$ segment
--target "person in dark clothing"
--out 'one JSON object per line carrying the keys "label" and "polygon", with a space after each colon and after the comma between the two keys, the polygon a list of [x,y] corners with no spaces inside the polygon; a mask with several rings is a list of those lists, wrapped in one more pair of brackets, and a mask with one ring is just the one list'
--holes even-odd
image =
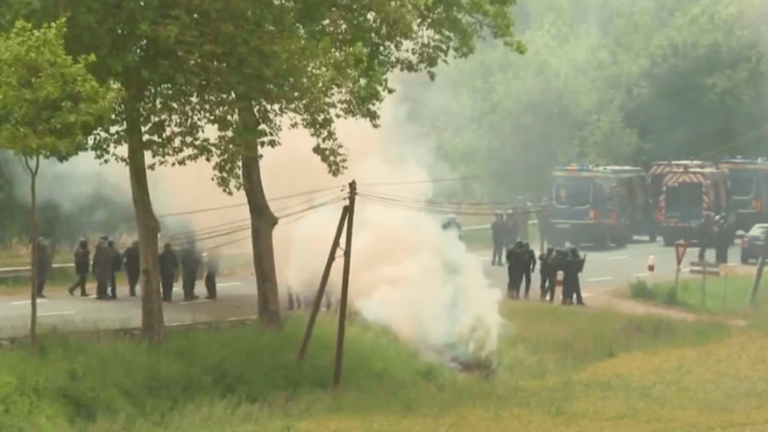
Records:
{"label": "person in dark clothing", "polygon": [[67,290],[72,297],[75,290],[80,287],[80,297],[87,297],[86,286],[87,276],[89,272],[90,262],[90,252],[87,240],[81,239],[79,242],[78,247],[74,253],[74,260],[75,270],[77,277],[77,281]]}
{"label": "person in dark clothing", "polygon": [[732,228],[725,216],[718,216],[716,220],[716,236],[715,240],[716,264],[727,264],[728,260],[728,251],[731,244],[733,243],[734,233]]}
{"label": "person in dark clothing", "polygon": [[447,231],[452,230],[456,232],[460,241],[463,237],[462,232],[462,228],[457,219],[456,215],[450,215],[446,221],[442,225],[442,230]]}
{"label": "person in dark clothing", "polygon": [[508,295],[514,299],[518,299],[520,294],[520,287],[522,280],[525,257],[523,247],[523,243],[518,241],[512,248],[508,249],[506,256],[508,267]]}
{"label": "person in dark clothing", "polygon": [[93,273],[97,281],[97,294],[96,298],[99,300],[105,300],[109,299],[108,292],[108,287],[114,274],[114,263],[113,256],[107,244],[108,238],[104,236],[100,238],[99,243],[96,248],[93,257]]}
{"label": "person in dark clothing", "polygon": [[524,257],[523,261],[522,272],[524,279],[525,285],[524,298],[528,300],[531,284],[531,275],[535,270],[537,262],[535,254],[530,245],[527,241],[522,244],[523,257]]}
{"label": "person in dark clothing", "polygon": [[205,283],[207,294],[206,299],[215,300],[217,296],[216,278],[219,270],[219,257],[214,253],[209,253],[207,261],[207,268],[205,276]]}
{"label": "person in dark clothing", "polygon": [[138,241],[134,241],[131,246],[124,251],[122,258],[129,286],[129,294],[132,298],[136,296],[136,287],[138,283],[140,272],[140,266],[139,245]]}
{"label": "person in dark clothing", "polygon": [[552,260],[554,252],[554,248],[548,247],[545,254],[544,253],[539,256],[540,281],[540,298],[543,302],[546,298],[550,288],[550,282],[554,283],[554,276],[551,271],[552,267]]}
{"label": "person in dark clothing", "polygon": [[505,239],[504,238],[505,231],[504,226],[504,222],[502,218],[502,214],[497,212],[495,215],[495,219],[491,226],[492,239],[493,243],[492,266],[503,266]]}
{"label": "person in dark clothing", "polygon": [[39,298],[45,298],[44,291],[45,285],[52,265],[49,247],[45,239],[41,237],[39,237],[36,242],[37,246],[37,254],[35,258],[36,264],[35,270],[36,272],[36,296]]}
{"label": "person in dark clothing", "polygon": [[706,259],[706,251],[714,239],[716,232],[716,227],[713,213],[709,212],[705,212],[703,220],[699,227],[699,240],[700,246],[698,254],[698,261],[703,263]]}
{"label": "person in dark clothing", "polygon": [[165,243],[163,252],[159,256],[159,270],[161,281],[162,293],[164,302],[171,302],[172,300],[173,287],[179,267],[179,261],[177,256],[170,243]]}
{"label": "person in dark clothing", "polygon": [[563,278],[564,294],[562,304],[567,305],[573,305],[573,297],[575,296],[578,305],[585,306],[580,287],[579,274],[582,270],[585,262],[586,256],[582,257],[579,253],[577,249],[574,247],[571,249],[563,270],[564,274]]}
{"label": "person in dark clothing", "polygon": [[182,278],[182,283],[185,301],[192,301],[200,298],[194,294],[194,292],[197,276],[201,263],[194,241],[191,241],[188,246],[182,250],[180,259]]}
{"label": "person in dark clothing", "polygon": [[116,248],[113,240],[108,240],[107,245],[112,263],[113,269],[112,274],[110,280],[110,299],[117,299],[117,291],[116,276],[122,269],[122,256]]}

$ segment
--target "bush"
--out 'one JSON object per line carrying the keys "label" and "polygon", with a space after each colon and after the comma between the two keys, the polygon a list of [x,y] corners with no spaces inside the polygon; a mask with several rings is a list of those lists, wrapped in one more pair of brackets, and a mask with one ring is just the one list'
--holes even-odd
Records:
{"label": "bush", "polygon": [[653,301],[657,299],[656,292],[650,288],[646,281],[637,279],[629,284],[630,292],[630,296],[633,298],[645,300],[649,300]]}

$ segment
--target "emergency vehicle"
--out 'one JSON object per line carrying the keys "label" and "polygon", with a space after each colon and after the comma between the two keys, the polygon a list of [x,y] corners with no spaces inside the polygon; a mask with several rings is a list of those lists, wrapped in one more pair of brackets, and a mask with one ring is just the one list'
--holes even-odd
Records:
{"label": "emergency vehicle", "polygon": [[755,224],[768,223],[768,209],[763,205],[768,199],[768,161],[764,158],[753,158],[749,159],[737,157],[733,159],[726,157],[718,164],[719,168],[727,170],[727,175],[731,197],[731,204],[735,217],[736,229],[748,232]]}
{"label": "emergency vehicle", "polygon": [[587,243],[600,247],[607,247],[610,242],[622,248],[636,235],[649,234],[653,227],[653,208],[649,200],[645,171],[636,167],[613,166],[570,165],[556,168],[553,173],[551,222],[548,224],[550,232],[545,234],[554,246],[563,246],[566,242],[576,245]]}
{"label": "emergency vehicle", "polygon": [[730,199],[727,183],[727,173],[724,169],[710,168],[684,168],[680,170],[674,170],[664,174],[662,181],[662,191],[658,204],[656,219],[660,227],[660,232],[666,246],[672,246],[677,240],[698,241],[700,236],[700,226],[704,219],[705,212],[712,212],[714,217],[729,215],[729,203]]}

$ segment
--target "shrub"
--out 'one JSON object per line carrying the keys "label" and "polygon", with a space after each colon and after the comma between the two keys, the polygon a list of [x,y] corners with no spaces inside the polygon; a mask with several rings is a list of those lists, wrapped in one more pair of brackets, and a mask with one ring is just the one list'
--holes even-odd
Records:
{"label": "shrub", "polygon": [[637,279],[629,284],[630,292],[630,296],[633,298],[647,300],[656,300],[657,296],[655,291],[652,289],[650,287],[646,281]]}

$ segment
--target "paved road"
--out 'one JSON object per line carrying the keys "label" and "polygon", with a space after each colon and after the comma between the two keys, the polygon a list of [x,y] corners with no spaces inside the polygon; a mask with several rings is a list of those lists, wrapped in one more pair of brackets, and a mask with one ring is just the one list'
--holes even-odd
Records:
{"label": "paved road", "polygon": [[[655,255],[656,270],[655,277],[665,279],[673,277],[675,270],[674,248],[667,248],[647,240],[634,243],[625,248],[602,251],[583,250],[588,255],[586,267],[582,275],[583,289],[586,297],[624,285],[635,277],[644,277],[648,255]],[[98,301],[86,298],[71,297],[64,293],[52,293],[48,299],[41,299],[39,305],[39,320],[41,329],[63,328],[81,330],[138,327],[140,323],[140,298],[122,297],[115,301]],[[250,277],[237,280],[219,280],[219,299],[215,302],[203,300],[187,303],[177,302],[165,305],[166,324],[174,324],[248,317],[256,314],[255,278]],[[0,298],[0,338],[24,334],[28,325],[29,301],[21,298]],[[494,285],[503,289],[506,285],[506,268],[490,266],[490,252],[478,254],[487,275]],[[534,275],[532,292],[534,296],[538,296],[538,275]],[[691,249],[686,256],[683,267],[694,257],[697,251]],[[732,262],[738,260],[738,249],[734,247],[729,257]],[[204,288],[200,282],[198,292],[204,292]],[[177,289],[175,296],[180,299],[181,294]]]}

